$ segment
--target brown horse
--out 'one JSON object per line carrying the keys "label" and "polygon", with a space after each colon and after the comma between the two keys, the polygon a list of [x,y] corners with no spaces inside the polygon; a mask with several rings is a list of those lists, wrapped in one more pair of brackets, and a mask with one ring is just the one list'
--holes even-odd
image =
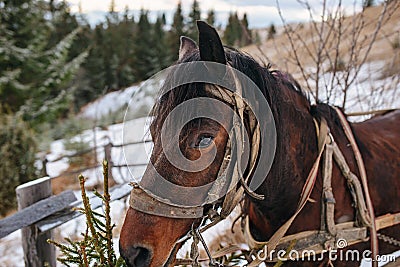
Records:
{"label": "brown horse", "polygon": [[[210,61],[229,65],[248,76],[256,85],[270,106],[275,121],[276,131],[276,150],[270,171],[265,174],[265,179],[255,192],[264,196],[263,200],[257,199],[245,193],[244,213],[249,217],[251,234],[258,240],[263,241],[267,240],[295,213],[304,183],[317,157],[318,149],[314,119],[320,121],[323,117],[327,122],[331,133],[343,154],[352,172],[359,176],[354,153],[345,135],[337,113],[331,106],[321,103],[312,105],[295,81],[287,75],[259,65],[253,58],[234,49],[223,47],[216,31],[205,23],[199,22],[199,46],[187,38],[181,38],[181,45],[178,63],[205,61]],[[225,152],[229,137],[223,123],[206,118],[198,118],[185,125],[179,135],[179,149],[189,161],[194,161],[201,157],[212,161],[207,167],[195,172],[184,171],[170,163],[165,154],[167,148],[162,146],[161,137],[161,128],[167,117],[176,107],[188,100],[203,97],[218,99],[215,93],[211,92],[209,88],[217,88],[201,83],[182,85],[163,95],[153,110],[154,119],[150,129],[154,143],[154,147],[150,161],[155,168],[148,167],[141,181],[152,181],[156,171],[167,180],[178,185],[192,187],[204,185],[216,180]],[[350,123],[351,127],[365,163],[370,193],[376,216],[400,211],[400,111],[392,111],[360,123]],[[176,253],[182,244],[175,243],[196,225],[200,224],[200,219],[186,218],[169,218],[165,216],[153,215],[130,208],[127,212],[120,236],[120,251],[129,266],[173,266]],[[321,207],[324,202],[322,196],[322,179],[320,170],[311,196],[312,202],[308,202],[289,228],[287,235],[309,230],[319,230],[321,222]],[[332,172],[332,186],[335,199],[334,220],[338,223],[355,220],[356,212],[353,206],[353,201],[346,180],[335,163]],[[315,262],[287,262],[287,266],[327,266],[328,258]],[[387,254],[400,248],[380,240],[379,247],[379,254]],[[379,232],[400,240],[400,227],[396,225]],[[334,266],[358,266],[360,261],[336,261]],[[365,242],[349,247],[359,250],[369,249],[369,242]]]}

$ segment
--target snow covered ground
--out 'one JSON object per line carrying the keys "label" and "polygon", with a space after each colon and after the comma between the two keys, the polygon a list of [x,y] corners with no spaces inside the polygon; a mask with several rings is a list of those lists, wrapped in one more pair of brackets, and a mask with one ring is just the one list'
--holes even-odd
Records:
{"label": "snow covered ground", "polygon": [[[138,117],[142,117],[148,113],[147,113],[154,104],[154,98],[158,91],[152,84],[151,80],[149,80],[136,85],[134,85],[123,90],[112,92],[105,95],[99,98],[93,102],[83,107],[79,116],[85,118],[94,119],[98,121],[111,113],[116,112],[122,108],[125,113],[126,109],[125,108],[129,106],[129,111],[133,113],[140,111],[144,112],[145,114],[138,114]],[[132,117],[136,114],[126,114]]]}
{"label": "snow covered ground", "polygon": [[[385,61],[375,61],[364,64],[361,68],[358,75],[354,82],[347,91],[347,97],[345,109],[346,113],[371,111],[372,110],[390,109],[395,108],[400,108],[400,76],[391,77],[380,79],[381,71],[385,66]],[[319,99],[322,102],[328,102],[333,105],[342,106],[343,98],[343,92],[341,91],[339,86],[334,86],[335,90],[326,90],[321,84]],[[327,83],[330,87],[332,73],[327,73],[321,76],[321,80],[327,81]],[[356,121],[363,121],[371,116],[359,116],[357,117],[350,117],[351,120]],[[339,73],[338,76],[339,80],[344,80],[344,73]]]}
{"label": "snow covered ground", "polygon": [[[139,141],[140,143],[130,145],[124,148],[112,148],[112,157],[114,165],[136,164],[147,163],[152,143],[142,142],[149,139],[148,128],[148,118],[137,118],[123,123],[111,125],[104,129],[97,128],[93,130],[87,130],[74,137],[71,141],[82,141],[92,146],[100,146],[111,142],[115,145]],[[389,79],[381,80],[370,73],[379,73],[379,69],[382,68],[382,62],[377,62],[363,66],[361,73],[354,86],[349,90],[347,112],[362,111],[371,108],[400,108],[400,88],[398,83],[391,87],[390,83],[394,81]],[[141,90],[140,85],[135,85],[124,90],[110,93],[83,108],[80,117],[99,120],[111,113],[129,106],[134,118],[136,110],[148,111],[153,104],[156,93],[149,86]],[[17,231],[0,240],[0,266],[24,266],[22,253],[20,231]],[[79,217],[55,229],[55,238],[59,241],[66,237],[76,237],[85,230],[85,222],[83,217]],[[126,183],[140,177],[144,171],[145,166],[137,166],[133,168],[126,167],[113,170],[113,177],[117,183]],[[120,229],[127,206],[127,199],[112,202],[112,217],[117,226],[116,233]],[[63,140],[58,140],[51,143],[50,152],[47,156],[49,161],[72,151],[66,151]],[[215,228],[205,233],[205,239],[211,242],[231,226],[232,218],[221,223]],[[68,168],[68,160],[64,159],[47,165],[47,170],[50,176],[57,176]],[[87,185],[94,185],[102,180],[102,170],[98,168],[82,172],[84,176],[88,177]],[[331,103],[340,104],[340,92],[333,92],[329,97]],[[179,252],[180,257],[184,257],[190,245],[186,244]],[[97,153],[99,162],[103,161],[103,152],[100,148]],[[375,87],[382,88],[378,90],[372,90],[372,83]],[[328,95],[322,95],[321,100],[327,99]],[[369,266],[368,263],[362,263],[363,267]],[[118,249],[116,238],[116,248]]]}

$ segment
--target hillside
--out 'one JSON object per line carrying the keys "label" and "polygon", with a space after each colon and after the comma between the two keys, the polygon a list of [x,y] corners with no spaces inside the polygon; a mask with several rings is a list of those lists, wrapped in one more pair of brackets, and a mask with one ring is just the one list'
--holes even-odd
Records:
{"label": "hillside", "polygon": [[[341,41],[339,47],[339,56],[343,61],[348,61],[351,49],[354,32],[355,24],[364,24],[358,35],[359,45],[356,49],[362,48],[362,55],[368,47],[366,47],[373,35],[382,12],[383,6],[368,7],[364,12],[352,16],[344,17],[342,23],[342,34],[340,37]],[[382,27],[378,34],[367,59],[367,62],[383,60],[389,64],[400,57],[400,50],[398,44],[400,36],[400,12],[399,3],[394,7],[389,6],[387,12],[382,22]],[[255,44],[243,48],[241,49],[257,58],[265,60],[270,60],[274,68],[283,69],[297,76],[300,71],[296,63],[289,59],[293,54],[289,39],[284,33],[283,26],[278,28],[278,34],[272,39],[266,40],[259,46],[268,59],[261,53]],[[316,44],[319,44],[319,36],[314,27],[321,28],[321,22],[316,22],[316,25],[309,23],[288,24],[294,31],[293,38],[293,42],[299,56],[299,61],[306,66],[312,67],[315,63],[309,53],[316,57],[318,48]],[[323,34],[323,39],[325,39],[329,56],[333,58],[336,51],[336,43],[333,39],[337,37],[331,30],[329,26],[332,22],[328,20],[325,25],[325,30]],[[339,30],[338,29],[336,23],[335,30]],[[396,64],[399,69],[400,65]],[[262,30],[267,32],[267,29]]]}
{"label": "hillside", "polygon": [[[349,17],[332,10],[327,20],[293,24],[277,27],[277,33],[272,39],[266,40],[258,45],[253,44],[242,49],[264,63],[271,63],[272,68],[287,71],[309,92],[320,100],[343,106],[343,102],[350,101],[346,105],[346,111],[354,111],[374,109],[399,107],[400,103],[395,101],[398,97],[400,65],[400,1],[392,1],[385,10],[383,6],[370,7],[361,12]],[[354,108],[355,101],[351,101],[357,98],[357,102],[363,99],[369,102],[371,97],[380,100],[375,103],[364,103]],[[260,36],[266,36],[267,29],[260,29]],[[347,96],[342,95],[346,91]]]}

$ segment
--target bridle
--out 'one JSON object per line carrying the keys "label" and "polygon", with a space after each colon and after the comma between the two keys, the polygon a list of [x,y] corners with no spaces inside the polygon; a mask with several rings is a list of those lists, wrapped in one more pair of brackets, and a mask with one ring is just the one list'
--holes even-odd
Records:
{"label": "bridle", "polygon": [[[140,185],[140,183],[131,183],[133,187],[131,192],[129,204],[134,209],[149,214],[171,218],[184,218],[201,219],[201,224],[196,228],[192,227],[192,230],[183,237],[179,239],[176,243],[181,243],[192,237],[202,242],[206,248],[206,244],[200,234],[215,225],[229,216],[246,194],[256,199],[262,200],[264,197],[255,193],[249,188],[248,183],[252,172],[256,164],[260,146],[260,127],[256,119],[254,114],[249,106],[240,95],[240,91],[233,92],[219,86],[214,85],[208,92],[233,107],[237,115],[232,117],[232,127],[229,134],[230,138],[227,143],[223,160],[216,179],[208,193],[206,201],[209,205],[204,204],[199,206],[189,207],[173,203],[167,199],[162,199]],[[242,159],[244,148],[245,133],[249,135],[249,154],[247,174],[245,178],[239,164]],[[250,117],[248,130],[244,128],[245,117],[245,113]],[[219,196],[224,188],[228,188],[227,192],[222,200]],[[209,252],[210,263],[215,262]],[[235,162],[232,162],[232,152],[236,157]],[[238,142],[232,142],[233,139]]]}
{"label": "bridle", "polygon": [[[357,159],[361,181],[350,170],[344,157],[334,139],[324,118],[320,118],[320,124],[314,118],[318,140],[318,155],[305,182],[295,214],[273,234],[269,241],[265,242],[256,241],[251,235],[248,216],[244,218],[243,231],[248,245],[257,251],[267,244],[269,251],[281,246],[286,248],[295,240],[301,249],[317,248],[317,252],[326,249],[337,249],[336,239],[344,238],[351,244],[366,241],[368,237],[366,229],[370,228],[372,255],[378,255],[377,240],[377,230],[400,223],[400,213],[386,215],[375,219],[362,160],[349,125],[343,114],[339,109],[335,108]],[[238,116],[234,116],[230,136],[232,140],[228,140],[223,161],[214,184],[208,192],[207,201],[208,205],[189,207],[172,203],[168,200],[161,199],[144,188],[139,183],[134,183],[129,203],[133,209],[149,214],[171,218],[189,218],[201,220],[199,226],[194,227],[184,236],[178,240],[176,244],[184,242],[192,237],[194,241],[192,246],[190,265],[199,267],[197,244],[201,241],[209,258],[209,266],[223,266],[215,261],[202,237],[201,233],[212,227],[229,216],[237,205],[243,200],[246,195],[256,199],[264,199],[262,195],[257,194],[249,188],[248,184],[257,161],[260,148],[260,127],[249,105],[241,98],[241,89],[235,93],[216,85],[209,93],[231,105]],[[315,184],[321,161],[323,161],[323,195],[324,205],[321,215],[321,230],[302,232],[289,236],[284,236],[294,220],[309,200]],[[331,186],[332,158],[335,159],[348,183],[358,215],[359,221],[338,224],[334,224],[334,200]],[[244,147],[244,136],[247,132],[249,135],[250,149],[247,174],[245,178],[239,165]],[[244,130],[245,112],[250,116],[249,129]],[[237,247],[224,249],[222,256],[233,252]],[[257,258],[247,266],[258,266],[262,261]],[[228,191],[223,199],[219,198],[221,190],[228,187]],[[238,160],[232,162],[232,152]]]}

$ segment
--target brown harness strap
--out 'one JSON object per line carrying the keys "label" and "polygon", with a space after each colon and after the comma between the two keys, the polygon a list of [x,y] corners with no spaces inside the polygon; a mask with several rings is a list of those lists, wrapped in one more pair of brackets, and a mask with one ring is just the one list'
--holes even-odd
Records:
{"label": "brown harness strap", "polygon": [[[358,167],[360,175],[361,182],[363,186],[366,203],[371,224],[370,225],[371,246],[372,254],[372,258],[376,259],[379,251],[378,244],[377,232],[375,222],[375,215],[373,206],[368,187],[367,175],[362,157],[348,122],[344,115],[338,107],[334,107],[340,119],[342,126],[347,137],[353,150]],[[372,261],[372,267],[378,267],[378,262],[376,261]]]}
{"label": "brown harness strap", "polygon": [[[279,228],[267,242],[259,242],[254,239],[251,234],[249,226],[249,220],[247,215],[245,220],[245,229],[244,233],[247,243],[250,247],[255,248],[261,249],[263,246],[267,245],[270,251],[275,249],[282,239],[293,222],[294,220],[304,207],[308,201],[315,184],[318,173],[319,166],[324,149],[328,138],[329,130],[326,120],[323,117],[321,120],[321,126],[319,127],[318,144],[318,155],[316,160],[313,165],[304,185],[302,191],[298,205],[295,213],[290,217],[288,221]],[[249,267],[258,266],[262,261],[261,259],[257,258],[247,266]]]}
{"label": "brown harness strap", "polygon": [[136,184],[132,184],[133,188],[131,192],[129,203],[134,209],[145,213],[160,216],[161,213],[164,217],[175,218],[199,218],[203,217],[204,207],[184,207],[174,206],[160,201],[156,199],[151,196]]}
{"label": "brown harness strap", "polygon": [[350,169],[345,159],[343,154],[335,142],[333,145],[333,156],[337,165],[341,171],[342,175],[344,176],[347,181],[347,185],[349,186],[350,190],[356,210],[358,216],[357,216],[356,220],[360,222],[358,223],[363,226],[370,226],[371,224],[370,220],[371,220],[370,216],[368,215],[368,211],[366,207],[364,196],[361,183],[357,177]]}
{"label": "brown harness strap", "polygon": [[336,229],[334,219],[334,214],[335,200],[331,183],[332,173],[332,167],[333,143],[331,140],[331,144],[326,144],[323,160],[323,172],[325,175],[323,181],[323,191],[322,198],[324,201],[325,205],[322,205],[321,210],[322,208],[321,215],[321,230],[326,231],[333,236],[336,235]]}

